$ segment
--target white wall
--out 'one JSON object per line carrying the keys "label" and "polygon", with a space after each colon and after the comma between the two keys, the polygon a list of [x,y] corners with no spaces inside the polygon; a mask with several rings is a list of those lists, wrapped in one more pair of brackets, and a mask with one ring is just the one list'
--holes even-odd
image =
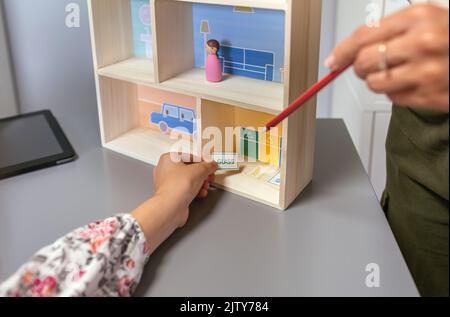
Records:
{"label": "white wall", "polygon": [[[337,118],[343,118],[366,170],[371,179],[376,193],[380,196],[385,186],[386,172],[386,161],[385,142],[391,115],[392,103],[383,95],[378,95],[371,92],[363,81],[358,78],[351,69],[333,83],[331,97],[331,116]],[[375,3],[382,9],[383,0],[336,0],[336,25],[335,38],[337,43],[350,35],[358,27],[365,24],[370,11],[370,4]],[[389,14],[408,4],[405,0],[386,0],[386,13]]]}
{"label": "white wall", "polygon": [[[7,28],[9,33],[10,50],[14,65],[15,81],[17,89],[20,112],[31,112],[49,108],[57,118],[66,133],[71,140],[83,140],[99,133],[97,105],[89,28],[87,0],[0,0],[4,5]],[[80,28],[65,28],[66,12],[65,8],[68,3],[77,3],[80,7]],[[72,144],[81,151],[86,142],[82,141]],[[79,127],[79,121],[85,121],[84,130]],[[85,129],[94,129],[89,132]],[[97,142],[100,146],[100,137]]]}
{"label": "white wall", "polygon": [[12,78],[12,72],[6,36],[4,19],[3,16],[3,2],[0,0],[0,118],[9,116],[13,115],[17,113],[17,104],[16,100],[15,91]]}
{"label": "white wall", "polygon": [[[324,77],[328,72],[323,63],[328,55],[332,50],[335,44],[336,16],[336,0],[323,0],[322,10],[322,24],[321,39],[320,62],[319,78]],[[328,88],[323,90],[318,96],[318,118],[326,118],[330,116],[331,114],[332,89]]]}

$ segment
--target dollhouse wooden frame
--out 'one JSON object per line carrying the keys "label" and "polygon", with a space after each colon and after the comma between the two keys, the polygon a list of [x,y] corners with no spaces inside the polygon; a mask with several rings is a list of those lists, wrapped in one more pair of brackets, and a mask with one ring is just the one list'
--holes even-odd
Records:
{"label": "dollhouse wooden frame", "polygon": [[[250,126],[264,126],[266,120],[279,113],[317,80],[319,55],[321,16],[321,0],[150,0],[153,55],[151,59],[134,57],[130,0],[88,0],[91,35],[102,143],[104,147],[155,166],[161,155],[169,151],[171,144],[168,136],[142,126],[138,96],[139,90],[145,87],[156,93],[160,91],[192,102],[200,121],[196,138],[201,138],[201,133],[206,126],[233,126],[248,118]],[[284,11],[285,17],[284,84],[231,75],[218,85],[205,81],[204,70],[195,68],[194,61],[192,7],[193,3]],[[286,120],[280,129],[282,140],[280,144],[279,181],[278,187],[262,176],[261,168],[252,171],[252,165],[244,165],[242,170],[237,172],[219,172],[216,176],[216,185],[228,191],[285,211],[312,180],[314,161],[316,114],[316,100],[305,107]],[[174,49],[174,42],[177,47],[183,49]],[[205,144],[201,139],[198,144]]]}

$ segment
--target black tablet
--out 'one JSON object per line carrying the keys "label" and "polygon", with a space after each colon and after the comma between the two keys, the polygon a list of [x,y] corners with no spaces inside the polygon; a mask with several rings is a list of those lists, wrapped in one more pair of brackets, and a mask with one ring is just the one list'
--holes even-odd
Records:
{"label": "black tablet", "polygon": [[21,174],[48,167],[58,165],[72,161],[76,158],[76,154],[57,121],[49,110],[37,112],[4,119],[0,119],[0,179],[2,179]]}

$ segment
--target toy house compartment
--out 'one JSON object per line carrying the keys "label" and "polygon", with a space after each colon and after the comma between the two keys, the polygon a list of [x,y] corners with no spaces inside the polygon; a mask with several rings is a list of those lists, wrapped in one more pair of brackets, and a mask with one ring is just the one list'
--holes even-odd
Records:
{"label": "toy house compartment", "polygon": [[91,39],[94,53],[94,65],[98,75],[138,83],[147,84],[151,84],[155,83],[155,77],[153,57],[154,50],[151,17],[152,0],[91,0],[89,7],[91,34]]}
{"label": "toy house compartment", "polygon": [[104,146],[107,148],[153,165],[157,165],[161,155],[175,149],[187,149],[194,154],[197,150],[194,146],[194,139],[196,132],[195,120],[197,116],[197,98],[149,87],[107,77],[101,76],[99,80],[99,91],[102,101],[100,110],[102,138]]}
{"label": "toy house compartment", "polygon": [[273,119],[273,115],[246,109],[212,101],[202,98],[200,110],[202,137],[202,148],[204,156],[213,153],[236,153],[239,158],[239,170],[235,171],[223,170],[216,173],[215,184],[219,186],[242,196],[279,208],[281,180],[281,169],[283,160],[282,141],[282,126],[276,128],[270,133],[264,133],[263,128],[265,123]]}
{"label": "toy house compartment", "polygon": [[[154,0],[155,58],[156,62],[155,70],[157,82],[168,88],[193,93],[219,102],[232,103],[242,107],[274,113],[282,111],[284,106],[285,11],[270,7],[282,8],[285,1],[255,1],[255,3],[269,8],[233,6],[230,1],[198,1],[194,2],[174,0]],[[210,83],[206,81],[204,67],[206,58],[205,43],[211,39],[217,39],[221,45],[219,56],[223,64],[224,76],[222,83]]]}

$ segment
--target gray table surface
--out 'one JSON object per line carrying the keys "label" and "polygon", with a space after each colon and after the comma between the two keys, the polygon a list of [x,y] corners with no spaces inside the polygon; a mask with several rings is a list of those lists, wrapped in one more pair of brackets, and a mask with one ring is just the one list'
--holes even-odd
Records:
{"label": "gray table surface", "polygon": [[[153,254],[145,271],[136,295],[143,296],[418,296],[417,291],[348,133],[342,121],[328,119],[318,121],[316,164],[314,181],[287,212],[282,212],[220,190],[213,191],[209,199],[193,203],[191,219],[187,226],[177,232]],[[70,136],[78,151],[79,159],[70,164],[0,181],[0,280],[7,278],[12,273],[37,250],[81,225],[120,212],[128,212],[152,194],[152,167],[102,148],[99,144],[98,135],[90,130],[79,129]],[[368,273],[364,270],[369,263],[377,263],[381,270],[381,288],[368,288],[364,282]],[[61,119],[69,125],[67,118]]]}

